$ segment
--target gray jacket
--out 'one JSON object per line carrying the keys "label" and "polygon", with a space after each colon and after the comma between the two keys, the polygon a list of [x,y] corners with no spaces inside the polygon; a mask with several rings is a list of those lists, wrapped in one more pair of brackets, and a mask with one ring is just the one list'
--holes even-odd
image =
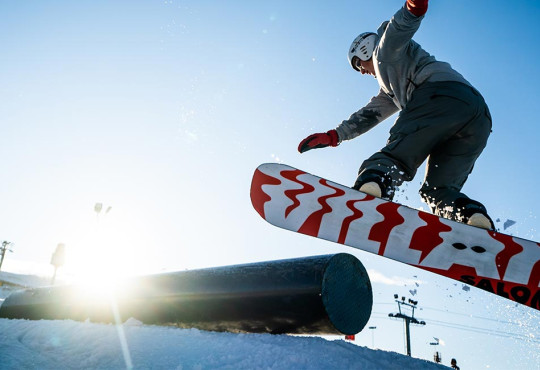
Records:
{"label": "gray jacket", "polygon": [[373,62],[380,88],[379,93],[370,100],[367,105],[342,122],[336,129],[340,140],[350,140],[366,132],[396,112],[403,109],[411,99],[412,94],[416,87],[427,81],[431,82],[442,81],[457,81],[469,85],[471,84],[447,63],[438,61],[423,49],[419,44],[411,39],[419,27],[423,16],[417,18],[404,7],[397,11],[390,21],[384,21],[377,31],[379,39],[373,54]]}

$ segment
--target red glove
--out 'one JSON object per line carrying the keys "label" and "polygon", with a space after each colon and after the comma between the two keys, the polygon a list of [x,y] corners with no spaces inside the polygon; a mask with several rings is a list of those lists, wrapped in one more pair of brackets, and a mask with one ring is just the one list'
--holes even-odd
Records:
{"label": "red glove", "polygon": [[334,129],[324,133],[319,133],[313,134],[301,141],[298,147],[298,152],[303,153],[309,150],[331,146],[334,147],[338,146],[339,142],[339,138],[336,130]]}
{"label": "red glove", "polygon": [[423,15],[427,12],[428,4],[428,0],[407,0],[406,3],[407,10],[417,17],[419,17]]}

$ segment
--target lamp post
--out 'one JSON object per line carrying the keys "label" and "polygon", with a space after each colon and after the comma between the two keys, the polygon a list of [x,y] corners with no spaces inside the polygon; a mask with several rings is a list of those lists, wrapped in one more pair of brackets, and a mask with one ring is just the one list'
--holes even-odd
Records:
{"label": "lamp post", "polygon": [[[96,214],[96,222],[93,240],[94,245],[93,252],[92,252],[95,256],[93,261],[98,261],[102,262],[101,256],[107,256],[106,252],[108,245],[108,235],[105,229],[109,227],[108,222],[104,222],[104,218],[100,220],[101,217],[105,217],[111,210],[113,206],[104,207],[103,203],[99,202],[94,204],[94,211]],[[105,273],[111,273],[110,269],[108,269],[103,265],[100,274],[102,275]]]}
{"label": "lamp post", "polygon": [[102,229],[101,231],[102,226],[100,226],[100,215],[106,215],[111,211],[112,207],[113,206],[109,206],[103,211],[104,205],[103,207],[103,203],[95,203],[94,207],[94,211],[96,214],[96,231],[95,233],[96,241],[101,244],[102,242],[101,237],[102,239]]}
{"label": "lamp post", "polygon": [[59,243],[55,251],[52,256],[51,261],[51,263],[54,267],[54,273],[51,281],[51,285],[54,285],[57,272],[58,268],[64,265],[65,261],[65,244],[61,243]]}
{"label": "lamp post", "polygon": [[372,349],[375,349],[374,344],[374,332],[377,327],[375,326],[370,326],[369,329],[371,330],[372,334]]}
{"label": "lamp post", "polygon": [[[98,221],[99,223],[99,217],[103,208],[103,203],[101,203],[97,202],[99,203],[95,203],[94,210],[97,216]],[[108,214],[110,211],[112,207],[113,206],[108,206],[105,211],[104,214]]]}

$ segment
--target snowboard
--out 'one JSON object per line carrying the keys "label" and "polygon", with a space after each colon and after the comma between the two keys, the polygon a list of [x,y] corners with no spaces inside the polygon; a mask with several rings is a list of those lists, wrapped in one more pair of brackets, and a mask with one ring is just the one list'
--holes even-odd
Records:
{"label": "snowboard", "polygon": [[261,217],[271,224],[281,228],[349,246],[413,266],[468,284],[527,306],[540,310],[540,243],[518,238],[495,231],[486,230],[450,220],[396,203],[375,197],[286,165],[277,163],[267,163],[259,166],[254,172],[250,192],[252,204]]}

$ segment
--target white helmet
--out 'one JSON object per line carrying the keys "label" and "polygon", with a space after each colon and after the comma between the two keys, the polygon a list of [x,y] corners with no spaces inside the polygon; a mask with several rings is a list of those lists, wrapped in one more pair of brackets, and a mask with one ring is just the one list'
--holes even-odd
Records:
{"label": "white helmet", "polygon": [[364,32],[354,39],[349,50],[348,57],[349,62],[354,69],[356,69],[353,63],[353,58],[356,57],[363,61],[367,61],[371,58],[376,45],[378,38],[378,34],[371,32]]}

